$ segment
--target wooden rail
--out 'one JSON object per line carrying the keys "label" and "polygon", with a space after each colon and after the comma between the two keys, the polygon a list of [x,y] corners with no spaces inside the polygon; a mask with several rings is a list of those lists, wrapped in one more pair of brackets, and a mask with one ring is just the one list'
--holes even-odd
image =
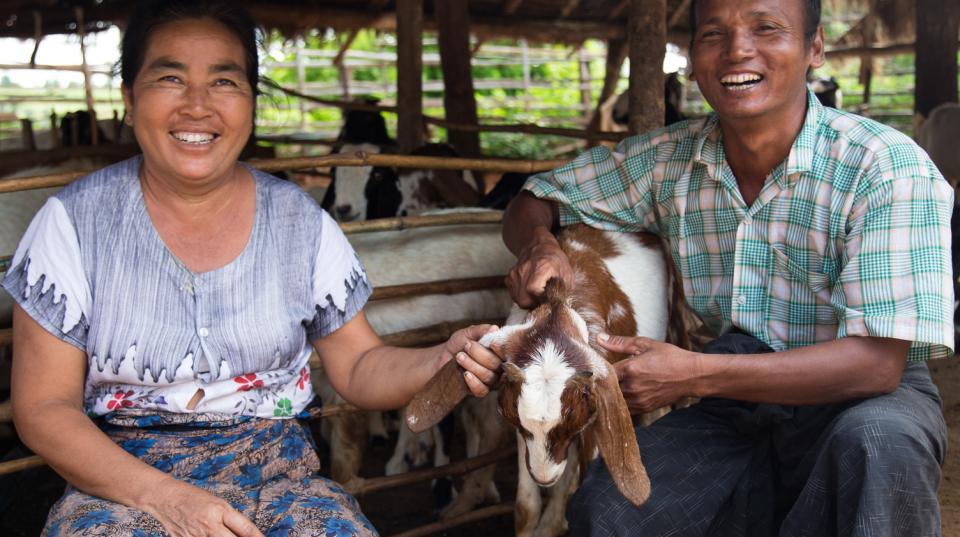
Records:
{"label": "wooden rail", "polygon": [[422,537],[438,533],[451,528],[478,521],[499,516],[512,515],[514,511],[515,507],[512,503],[502,503],[496,505],[480,508],[452,518],[424,525],[410,530],[393,535],[392,537]]}
{"label": "wooden rail", "polygon": [[[567,160],[525,160],[482,158],[459,158],[401,155],[371,154],[357,152],[352,155],[341,154],[313,157],[300,157],[252,160],[248,162],[254,168],[269,172],[321,167],[348,166],[383,166],[403,168],[470,170],[505,173],[509,172],[532,173],[550,170],[566,164]],[[95,170],[84,170],[31,177],[6,179],[0,180],[0,193],[63,186]]]}

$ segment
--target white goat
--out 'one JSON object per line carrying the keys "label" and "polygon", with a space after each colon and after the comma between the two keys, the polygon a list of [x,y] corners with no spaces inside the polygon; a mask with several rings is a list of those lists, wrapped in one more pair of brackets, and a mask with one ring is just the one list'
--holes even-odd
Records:
{"label": "white goat", "polygon": [[[371,284],[376,287],[461,278],[505,275],[515,260],[500,239],[500,226],[496,224],[444,226],[393,231],[353,234],[349,238],[365,267]],[[442,295],[433,295],[372,301],[365,308],[367,317],[377,334],[394,333],[446,322],[482,319],[504,319],[508,313],[511,302],[505,290],[497,289]],[[369,413],[324,420],[332,446],[331,477],[342,483],[348,483],[358,477],[370,421],[376,423],[381,413]],[[435,428],[417,436],[405,428],[401,428],[396,449],[386,468],[387,475],[406,472],[411,466],[429,462],[428,451],[441,436]],[[314,374],[312,378],[316,389],[326,404],[343,401],[333,391],[323,374]],[[469,456],[487,450],[483,430],[476,427],[467,427]],[[443,463],[442,446],[435,446],[434,463]],[[490,479],[485,492],[493,485]]]}
{"label": "white goat", "polygon": [[[501,415],[517,429],[519,476],[515,521],[517,536],[556,536],[567,530],[563,510],[578,481],[580,463],[594,458],[598,449],[620,492],[635,505],[644,502],[651,490],[640,456],[631,419],[611,364],[626,357],[609,352],[596,344],[596,335],[602,331],[615,334],[644,336],[663,341],[667,333],[669,284],[666,263],[657,238],[649,235],[605,232],[580,225],[565,228],[558,238],[574,269],[577,284],[569,290],[556,279],[548,283],[543,304],[530,311],[514,308],[504,328],[481,341],[497,350],[504,360],[498,405]],[[417,431],[436,421],[463,397],[466,390],[454,366],[448,366],[408,406],[407,424]],[[542,515],[539,485],[554,488],[550,503]]]}
{"label": "white goat", "polygon": [[960,183],[960,153],[957,149],[960,138],[960,103],[945,103],[934,108],[926,119],[917,129],[916,138],[918,144],[925,149],[942,174],[955,189]]}

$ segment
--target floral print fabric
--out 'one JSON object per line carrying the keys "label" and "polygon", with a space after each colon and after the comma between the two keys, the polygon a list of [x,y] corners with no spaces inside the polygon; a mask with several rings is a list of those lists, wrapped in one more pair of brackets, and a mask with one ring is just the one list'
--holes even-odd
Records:
{"label": "floral print fabric", "polygon": [[[103,430],[123,449],[147,463],[184,481],[206,490],[225,500],[255,523],[267,537],[323,536],[332,537],[377,536],[376,531],[360,510],[356,500],[332,481],[317,475],[319,462],[310,438],[300,423],[293,419],[275,420],[240,418],[236,422],[144,427],[131,427],[103,424]],[[43,533],[43,537],[75,537],[112,536],[160,537],[168,535],[157,520],[142,511],[92,496],[68,486],[66,494],[52,507]]]}

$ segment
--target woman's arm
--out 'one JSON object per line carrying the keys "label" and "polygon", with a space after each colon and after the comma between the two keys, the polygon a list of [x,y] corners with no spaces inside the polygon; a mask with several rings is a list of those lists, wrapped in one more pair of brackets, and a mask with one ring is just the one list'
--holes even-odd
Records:
{"label": "woman's arm", "polygon": [[142,462],[115,444],[84,414],[82,407],[86,357],[82,351],[48,333],[19,307],[14,308],[14,355],[12,371],[12,401],[15,424],[22,441],[76,488],[89,494],[142,510],[152,515],[174,536],[194,535],[196,529],[206,529],[205,535],[226,535],[263,537],[254,524],[224,501],[209,493],[172,477]]}
{"label": "woman's arm", "polygon": [[395,409],[404,406],[448,360],[455,358],[466,371],[464,377],[474,395],[482,397],[489,392],[489,387],[497,380],[500,361],[495,354],[477,343],[479,337],[496,328],[490,325],[477,325],[457,331],[445,343],[424,349],[402,348],[385,346],[369,324],[362,311],[337,330],[313,343],[323,363],[324,370],[335,390],[348,401],[360,407],[375,410]]}

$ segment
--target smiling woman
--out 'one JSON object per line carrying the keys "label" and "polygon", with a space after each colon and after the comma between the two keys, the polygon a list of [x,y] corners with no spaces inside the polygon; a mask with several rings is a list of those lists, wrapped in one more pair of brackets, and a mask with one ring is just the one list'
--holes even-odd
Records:
{"label": "smiling woman", "polygon": [[402,406],[455,354],[475,395],[486,394],[500,360],[480,345],[467,345],[491,329],[480,325],[456,332],[447,343],[423,350],[385,347],[367,322],[362,309],[371,292],[364,269],[335,222],[300,188],[250,168],[237,160],[252,132],[257,80],[257,27],[233,1],[156,0],[137,3],[124,37],[121,73],[127,116],[144,154],[81,178],[50,199],[29,226],[1,285],[15,298],[12,397],[16,426],[24,442],[72,484],[49,514],[44,535],[257,536],[296,529],[297,534],[376,535],[354,499],[334,483],[315,474],[320,464],[305,430],[295,419],[314,398],[307,361],[315,348],[332,385],[350,402],[363,408],[388,409]]}

